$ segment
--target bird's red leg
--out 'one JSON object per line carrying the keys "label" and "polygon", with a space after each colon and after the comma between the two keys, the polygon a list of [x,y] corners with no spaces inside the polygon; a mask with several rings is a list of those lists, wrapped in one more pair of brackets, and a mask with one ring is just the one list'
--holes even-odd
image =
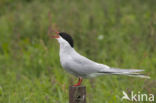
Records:
{"label": "bird's red leg", "polygon": [[80,86],[82,81],[82,79],[83,78],[79,77],[78,83],[72,86]]}

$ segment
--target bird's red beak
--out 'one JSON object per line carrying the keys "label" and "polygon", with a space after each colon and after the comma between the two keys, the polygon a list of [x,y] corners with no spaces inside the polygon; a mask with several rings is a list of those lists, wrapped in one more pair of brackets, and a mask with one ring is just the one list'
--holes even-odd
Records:
{"label": "bird's red beak", "polygon": [[59,38],[59,35],[54,35],[56,36],[53,36],[51,37],[56,39]]}
{"label": "bird's red beak", "polygon": [[56,39],[60,37],[59,34],[59,32],[55,31],[56,34],[58,34],[51,37],[54,38]]}

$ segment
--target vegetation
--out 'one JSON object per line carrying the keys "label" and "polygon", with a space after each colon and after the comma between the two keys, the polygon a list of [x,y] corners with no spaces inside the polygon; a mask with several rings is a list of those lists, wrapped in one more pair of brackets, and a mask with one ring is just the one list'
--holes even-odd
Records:
{"label": "vegetation", "polygon": [[[123,76],[102,76],[97,78],[87,79],[82,82],[87,88],[87,103],[121,103],[122,91],[127,92],[130,96],[130,91],[152,94],[156,94],[156,15],[156,0],[106,0],[54,0],[0,0],[0,103],[68,103],[68,87],[77,82],[78,79],[64,71],[61,66],[59,60],[59,46],[56,40],[51,39],[48,35],[49,34],[53,35],[50,28],[60,31],[64,31],[72,35],[75,41],[75,49],[83,55],[95,61],[109,65],[113,67],[128,68],[135,68],[144,69],[146,74],[152,78],[150,79],[145,79]],[[130,102],[124,99],[123,103],[128,103]]]}

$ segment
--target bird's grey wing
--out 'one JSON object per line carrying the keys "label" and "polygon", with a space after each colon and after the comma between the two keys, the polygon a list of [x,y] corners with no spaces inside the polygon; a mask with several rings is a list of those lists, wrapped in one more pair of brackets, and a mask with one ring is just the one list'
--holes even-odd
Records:
{"label": "bird's grey wing", "polygon": [[134,76],[144,78],[149,78],[149,77],[139,73],[143,71],[144,70],[133,69],[129,69],[131,70],[126,69],[112,68],[106,65],[97,63],[85,57],[80,55],[80,54],[77,53],[77,54],[72,55],[71,59],[73,59],[69,61],[71,61],[70,66],[73,68],[71,69],[79,75],[77,76],[81,76],[81,74],[84,78],[85,76],[88,77],[93,77],[106,74],[124,75]]}
{"label": "bird's grey wing", "polygon": [[71,62],[72,60],[72,63],[71,63],[73,67],[77,67],[75,69],[77,70],[74,70],[82,74],[88,75],[94,73],[98,73],[100,71],[105,68],[105,69],[109,69],[110,68],[106,65],[100,64],[88,59],[88,58],[85,57],[80,55],[81,54],[77,54],[73,55]]}

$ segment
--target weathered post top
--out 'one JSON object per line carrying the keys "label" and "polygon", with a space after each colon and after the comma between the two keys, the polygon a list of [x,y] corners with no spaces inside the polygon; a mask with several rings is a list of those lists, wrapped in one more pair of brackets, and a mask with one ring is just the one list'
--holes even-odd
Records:
{"label": "weathered post top", "polygon": [[86,87],[84,86],[70,86],[69,89],[69,103],[86,103]]}

